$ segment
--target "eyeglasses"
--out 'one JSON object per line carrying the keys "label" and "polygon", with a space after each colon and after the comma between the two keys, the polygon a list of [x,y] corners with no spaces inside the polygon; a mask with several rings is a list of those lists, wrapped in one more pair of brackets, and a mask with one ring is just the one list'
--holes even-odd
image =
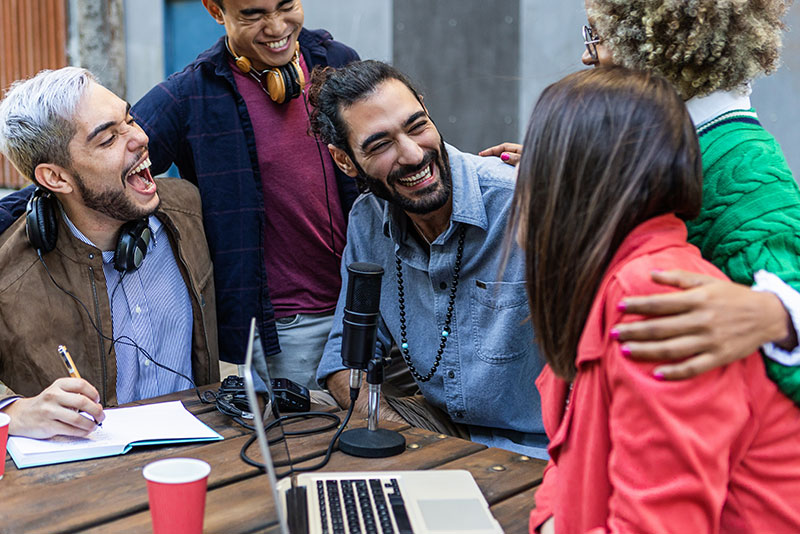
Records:
{"label": "eyeglasses", "polygon": [[586,48],[592,60],[597,61],[598,59],[598,55],[596,45],[602,41],[595,33],[591,26],[584,25],[582,28],[582,34]]}

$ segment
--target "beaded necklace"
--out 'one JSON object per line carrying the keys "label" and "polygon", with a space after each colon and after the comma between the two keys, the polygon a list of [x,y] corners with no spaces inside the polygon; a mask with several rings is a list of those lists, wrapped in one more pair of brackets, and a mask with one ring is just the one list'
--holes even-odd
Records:
{"label": "beaded necklace", "polygon": [[433,366],[426,375],[420,375],[411,361],[408,347],[405,314],[404,286],[403,282],[402,263],[401,259],[396,255],[396,261],[398,292],[398,301],[400,318],[401,338],[401,353],[413,377],[420,382],[427,382],[433,377],[440,363],[449,335],[455,300],[459,279],[459,275],[463,253],[466,227],[462,224],[459,235],[454,271],[445,323],[441,335],[441,340]]}

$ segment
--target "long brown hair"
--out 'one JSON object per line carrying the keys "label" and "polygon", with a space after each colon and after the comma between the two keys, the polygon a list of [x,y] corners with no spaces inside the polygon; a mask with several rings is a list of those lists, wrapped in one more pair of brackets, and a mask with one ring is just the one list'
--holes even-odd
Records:
{"label": "long brown hair", "polygon": [[659,76],[618,67],[589,69],[575,73],[548,87],[537,101],[527,131],[512,211],[511,230],[525,249],[528,296],[537,339],[545,358],[558,376],[570,380],[574,377],[577,346],[593,300],[608,264],[625,237],[639,224],[659,214],[674,213],[687,220],[698,216],[702,198],[702,180],[700,154],[695,130],[683,102],[669,82]]}

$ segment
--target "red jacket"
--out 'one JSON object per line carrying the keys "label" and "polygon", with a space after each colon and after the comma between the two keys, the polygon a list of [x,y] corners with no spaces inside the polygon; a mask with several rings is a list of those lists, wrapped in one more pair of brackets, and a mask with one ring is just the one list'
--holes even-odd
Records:
{"label": "red jacket", "polygon": [[685,381],[657,381],[651,374],[656,365],[622,357],[619,343],[611,339],[608,332],[615,323],[639,319],[620,314],[617,303],[626,296],[665,293],[669,288],[653,283],[649,275],[653,269],[683,269],[724,278],[722,273],[702,258],[696,248],[686,243],[686,230],[682,222],[670,214],[642,223],[626,238],[612,260],[597,293],[580,340],[576,364],[578,372],[572,390],[546,366],[536,383],[542,396],[543,421],[550,440],[550,460],[529,521],[532,534],[549,516],[555,516],[556,533],[743,533],[776,534],[800,532],[800,411],[767,377],[759,353]]}

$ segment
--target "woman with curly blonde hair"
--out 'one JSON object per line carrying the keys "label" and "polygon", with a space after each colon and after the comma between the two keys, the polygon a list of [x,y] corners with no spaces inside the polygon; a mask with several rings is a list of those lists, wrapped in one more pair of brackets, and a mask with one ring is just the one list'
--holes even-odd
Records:
{"label": "woman with curly blonde hair", "polygon": [[[784,25],[781,21],[791,2],[784,0],[586,0],[586,9],[590,25],[583,28],[585,50],[581,59],[586,65],[603,66],[616,65],[661,74],[672,84],[685,101],[699,138],[704,174],[703,203],[699,217],[687,222],[690,242],[700,248],[702,254],[738,284],[680,271],[653,273],[656,282],[687,289],[681,292],[627,299],[619,305],[628,313],[658,318],[614,326],[612,330],[633,358],[674,361],[655,368],[654,375],[660,379],[684,379],[746,356],[760,347],[770,358],[766,364],[770,375],[787,395],[800,404],[800,354],[796,333],[800,328],[800,192],[777,142],[761,125],[749,99],[752,79],[774,72],[778,66]],[[519,160],[520,146],[508,143],[485,150],[482,155],[498,155],[513,165]]]}
{"label": "woman with curly blonde hair", "polygon": [[590,0],[585,3],[592,30],[597,32],[597,50],[611,52],[604,58],[592,57],[591,49],[584,52],[583,62],[590,65],[609,61],[633,69],[651,71],[666,77],[675,87],[684,100],[706,96],[718,91],[746,92],[746,85],[757,76],[774,72],[778,66],[784,26],[781,20],[790,5],[784,0],[666,0]]}
{"label": "woman with curly blonde hair", "polygon": [[[749,295],[733,285],[707,282],[706,293],[677,295],[676,299],[651,298],[644,308],[637,301],[627,302],[630,313],[650,314],[667,305],[675,306],[678,298],[695,298],[694,307],[683,300],[684,311],[711,309],[715,285],[719,313],[705,314],[705,321],[682,324],[673,316],[673,324],[623,326],[616,330],[633,357],[682,357],[701,354],[681,365],[688,367],[705,358],[704,368],[727,363],[763,344],[770,376],[793,401],[800,403],[800,349],[796,348],[800,298],[800,192],[778,143],[761,125],[749,99],[751,80],[777,70],[784,26],[781,19],[791,3],[784,0],[586,0],[586,10],[591,25],[583,29],[586,47],[581,60],[588,65],[618,65],[657,73],[667,78],[684,98],[700,142],[704,174],[703,207],[699,217],[687,223],[690,242],[738,284],[752,284],[765,293]],[[729,345],[729,351],[715,351],[703,345],[703,331]],[[674,338],[660,350],[642,340]],[[669,274],[656,276],[669,281]],[[769,342],[784,341],[780,346]]]}

